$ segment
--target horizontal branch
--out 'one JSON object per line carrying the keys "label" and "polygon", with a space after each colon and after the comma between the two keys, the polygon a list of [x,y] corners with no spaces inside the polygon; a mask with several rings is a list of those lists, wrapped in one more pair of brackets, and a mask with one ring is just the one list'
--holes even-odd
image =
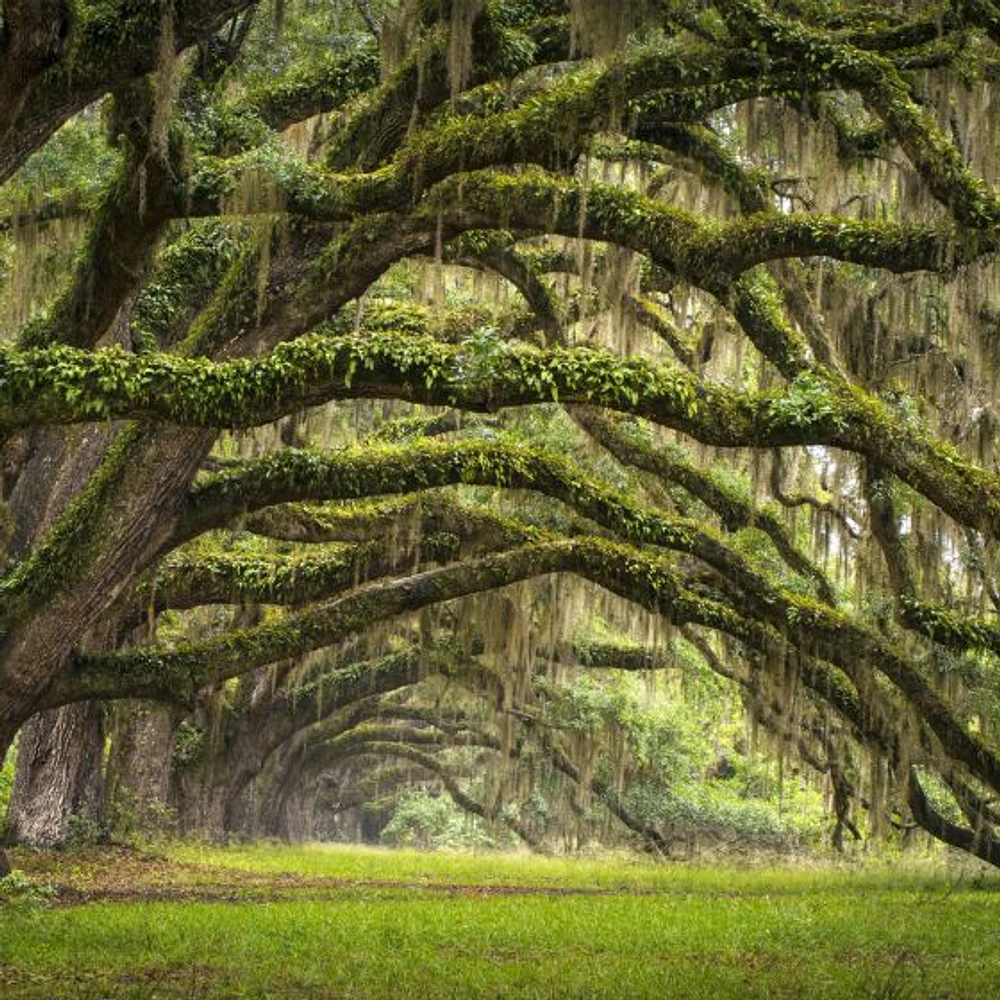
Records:
{"label": "horizontal branch", "polygon": [[309,336],[278,347],[266,358],[218,363],[169,355],[134,356],[115,349],[89,352],[57,347],[43,350],[0,352],[0,428],[127,418],[204,427],[243,427],[266,423],[293,411],[335,399],[390,398],[483,411],[542,402],[588,403],[641,417],[717,446],[766,448],[796,445],[828,445],[872,457],[963,525],[1000,538],[1000,478],[968,461],[953,447],[920,430],[908,429],[884,403],[823,370],[804,372],[786,390],[767,393],[739,392],[681,369],[581,348],[540,351],[521,345],[501,346],[488,356],[409,333],[384,331],[340,336]]}

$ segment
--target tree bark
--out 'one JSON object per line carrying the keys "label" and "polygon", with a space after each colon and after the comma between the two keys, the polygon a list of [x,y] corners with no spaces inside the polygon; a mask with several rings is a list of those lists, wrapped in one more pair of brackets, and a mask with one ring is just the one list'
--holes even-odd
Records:
{"label": "tree bark", "polygon": [[129,836],[137,833],[149,835],[169,832],[172,826],[168,803],[170,785],[174,728],[170,710],[156,703],[138,702],[124,702],[114,705],[113,741],[106,771],[106,809],[109,825],[116,836]]}
{"label": "tree bark", "polygon": [[16,776],[9,809],[9,836],[12,841],[36,847],[59,847],[75,836],[96,834],[102,821],[102,792],[103,712],[99,704],[87,702],[36,715],[21,730]]}

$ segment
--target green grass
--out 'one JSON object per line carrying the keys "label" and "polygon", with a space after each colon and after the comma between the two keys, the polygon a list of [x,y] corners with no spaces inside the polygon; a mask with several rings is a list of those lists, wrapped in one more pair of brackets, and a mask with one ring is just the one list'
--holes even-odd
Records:
{"label": "green grass", "polygon": [[963,858],[957,858],[951,870],[935,859],[896,864],[878,860],[866,864],[807,864],[797,859],[783,864],[701,864],[663,863],[642,855],[587,857],[544,857],[529,854],[428,852],[326,844],[289,846],[264,843],[223,848],[197,844],[173,844],[166,853],[177,861],[270,874],[292,871],[311,876],[349,880],[495,886],[512,885],[536,888],[618,889],[634,891],[776,893],[801,892],[811,888],[873,890],[882,888],[939,889],[971,882],[1000,891],[1000,877]]}
{"label": "green grass", "polygon": [[[328,887],[323,897],[246,902],[95,902],[74,906],[27,904],[0,908],[0,995],[6,1000],[25,998],[285,998],[644,997],[989,998],[1000,984],[1000,884],[994,877],[958,878],[940,870],[716,869],[701,867],[416,854],[340,849],[251,847],[225,851],[183,847],[170,851],[178,862],[219,866],[273,873],[294,870],[310,877],[309,892],[323,879],[346,880]],[[504,895],[496,887],[518,885],[534,891]],[[466,886],[448,891],[421,889],[420,884]]]}

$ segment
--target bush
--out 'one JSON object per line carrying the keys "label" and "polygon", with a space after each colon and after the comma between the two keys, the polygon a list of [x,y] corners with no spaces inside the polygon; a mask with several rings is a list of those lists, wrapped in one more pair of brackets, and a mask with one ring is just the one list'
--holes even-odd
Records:
{"label": "bush", "polygon": [[400,800],[390,821],[381,833],[382,843],[394,846],[411,847],[422,850],[445,849],[468,849],[492,847],[495,843],[478,819],[461,811],[449,797],[422,790],[415,790],[406,793]]}

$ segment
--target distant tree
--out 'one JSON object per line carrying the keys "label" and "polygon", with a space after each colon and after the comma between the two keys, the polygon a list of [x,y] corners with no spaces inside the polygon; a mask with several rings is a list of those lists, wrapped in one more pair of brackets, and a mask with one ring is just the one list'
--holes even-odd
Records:
{"label": "distant tree", "polygon": [[[99,0],[3,4],[0,73],[9,343],[0,356],[5,568],[0,587],[0,755],[22,731],[13,833],[59,840],[58,820],[30,821],[77,807],[82,754],[102,752],[100,703],[144,698],[225,723],[221,801],[308,736],[317,719],[422,680],[434,647],[449,648],[441,672],[479,674],[494,710],[482,733],[507,758],[523,739],[576,770],[568,733],[541,726],[539,676],[588,661],[590,613],[606,592],[635,609],[599,660],[609,666],[660,665],[642,638],[658,620],[740,689],[750,712],[830,782],[841,836],[857,803],[867,804],[873,823],[910,824],[994,864],[1000,863],[996,565],[1000,496],[995,452],[999,218],[994,97],[1000,10],[988,0],[891,4],[654,0],[631,5],[591,0],[414,0],[401,5]],[[47,293],[39,269],[60,270],[59,246],[39,254],[39,239],[62,224],[73,254],[71,271]],[[104,176],[65,181],[76,126]],[[374,757],[450,733],[426,716],[408,739],[369,740]],[[149,729],[163,759],[176,735],[170,719]],[[100,115],[112,152],[92,141]],[[253,441],[227,431],[274,426]],[[431,772],[448,757],[419,750]],[[30,751],[58,740],[62,755]]]}

